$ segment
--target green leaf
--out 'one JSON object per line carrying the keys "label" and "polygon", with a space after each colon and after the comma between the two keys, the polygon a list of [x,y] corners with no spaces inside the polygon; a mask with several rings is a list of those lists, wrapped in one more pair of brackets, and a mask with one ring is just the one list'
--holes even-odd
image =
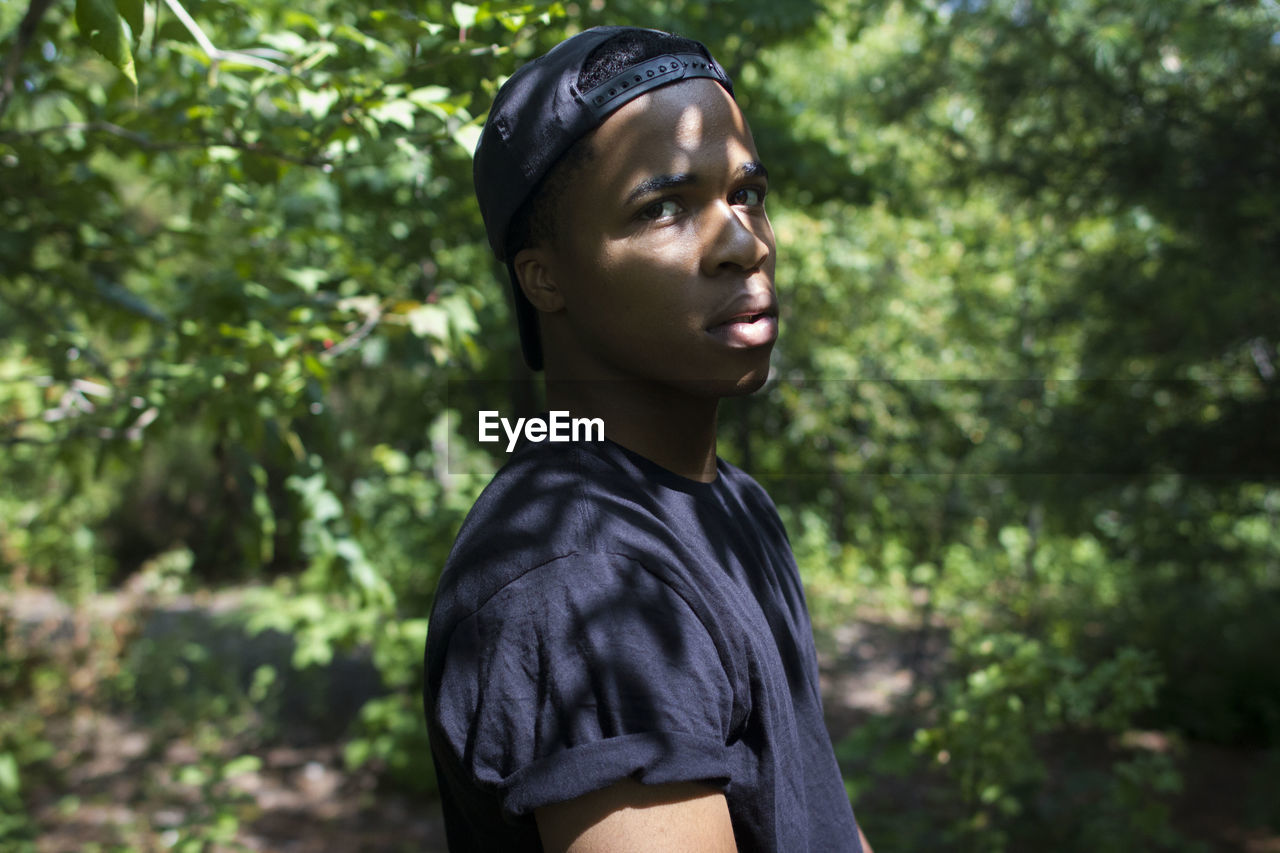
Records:
{"label": "green leaf", "polygon": [[208,774],[204,769],[196,765],[185,765],[178,770],[176,774],[177,782],[182,785],[197,787],[204,785],[208,780]]}
{"label": "green leaf", "polygon": [[304,89],[297,93],[299,107],[313,118],[319,119],[328,115],[333,106],[339,100],[340,94],[334,89],[315,91]]}
{"label": "green leaf", "polygon": [[289,281],[308,294],[316,293],[319,284],[332,276],[329,270],[317,267],[305,267],[301,268],[284,270],[282,274]]}
{"label": "green leaf", "polygon": [[469,153],[467,154],[473,154],[478,144],[482,129],[481,125],[470,123],[459,127],[453,134],[453,139]]}
{"label": "green leaf", "polygon": [[0,794],[15,794],[19,792],[20,781],[18,764],[12,752],[0,753]]}
{"label": "green leaf", "polygon": [[304,669],[311,665],[326,666],[333,658],[333,647],[327,638],[312,631],[307,631],[297,636],[298,644],[293,655],[292,662],[295,669]]}
{"label": "green leaf", "polygon": [[452,4],[452,12],[459,29],[466,30],[473,26],[476,20],[477,14],[477,7],[462,3],[456,2]]}
{"label": "green leaf", "polygon": [[94,282],[96,292],[102,299],[118,308],[145,318],[157,323],[167,322],[167,317],[160,311],[122,285],[99,279]]}
{"label": "green leaf", "polygon": [[398,99],[381,104],[369,112],[381,124],[397,124],[409,130],[413,129],[416,110],[414,104],[408,100]]}
{"label": "green leaf", "polygon": [[454,94],[447,86],[432,85],[412,90],[405,96],[407,100],[420,107],[425,107],[445,101]]}
{"label": "green leaf", "polygon": [[371,756],[370,741],[366,738],[349,741],[344,751],[344,760],[348,769],[356,769],[362,766]]}
{"label": "green leaf", "polygon": [[261,184],[273,184],[278,182],[284,170],[282,162],[276,159],[249,152],[247,152],[240,161],[245,177],[253,182]]}
{"label": "green leaf", "polygon": [[115,0],[116,7],[120,15],[128,24],[135,42],[141,38],[145,20],[144,11],[144,0]]}
{"label": "green leaf", "polygon": [[137,83],[135,67],[130,45],[125,35],[120,14],[112,0],[77,0],[75,14],[77,25],[81,33],[88,38],[90,45],[120,70],[136,89]]}
{"label": "green leaf", "polygon": [[258,772],[262,766],[262,761],[259,757],[252,755],[242,755],[230,761],[223,766],[221,774],[224,779],[228,779],[245,774]]}
{"label": "green leaf", "polygon": [[445,309],[437,305],[425,304],[405,314],[414,335],[421,337],[429,337],[441,340],[446,339],[448,334],[448,314]]}

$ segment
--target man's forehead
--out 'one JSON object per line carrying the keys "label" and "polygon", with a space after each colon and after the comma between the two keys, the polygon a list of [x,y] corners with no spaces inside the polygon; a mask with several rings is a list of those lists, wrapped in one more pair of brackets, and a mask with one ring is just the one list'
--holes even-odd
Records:
{"label": "man's forehead", "polygon": [[595,132],[597,153],[606,152],[617,145],[631,149],[634,156],[700,152],[705,155],[720,150],[734,159],[739,159],[744,148],[754,156],[754,145],[746,121],[734,100],[718,84],[704,80],[692,80],[662,88],[646,94],[627,104],[603,122]]}

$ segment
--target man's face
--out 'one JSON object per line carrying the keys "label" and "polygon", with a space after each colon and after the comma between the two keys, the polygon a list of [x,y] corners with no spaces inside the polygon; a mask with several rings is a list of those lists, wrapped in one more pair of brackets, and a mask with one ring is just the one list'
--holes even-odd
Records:
{"label": "man's face", "polygon": [[626,104],[597,128],[590,140],[593,156],[563,191],[557,238],[547,250],[548,268],[563,300],[563,310],[544,318],[544,334],[557,335],[567,378],[641,380],[673,387],[692,394],[721,396],[754,392],[767,378],[769,358],[777,333],[777,306],[774,285],[776,242],[763,205],[768,183],[747,124],[733,99],[713,80],[695,79],[659,88]]}

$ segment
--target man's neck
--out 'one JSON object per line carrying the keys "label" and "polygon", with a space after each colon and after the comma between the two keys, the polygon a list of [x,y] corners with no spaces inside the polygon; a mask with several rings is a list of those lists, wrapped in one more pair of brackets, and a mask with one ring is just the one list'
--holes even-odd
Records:
{"label": "man's neck", "polygon": [[718,399],[686,395],[668,387],[639,382],[603,381],[580,382],[548,380],[546,384],[548,409],[568,411],[574,417],[602,418],[606,437],[618,444],[685,478],[701,482],[712,482],[716,477],[716,419]]}

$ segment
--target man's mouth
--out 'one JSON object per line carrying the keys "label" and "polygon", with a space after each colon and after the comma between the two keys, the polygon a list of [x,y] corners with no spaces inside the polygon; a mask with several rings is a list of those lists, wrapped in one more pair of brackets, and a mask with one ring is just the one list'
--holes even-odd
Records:
{"label": "man's mouth", "polygon": [[732,348],[751,348],[770,345],[776,340],[778,332],[778,324],[776,316],[768,312],[759,312],[738,315],[707,329],[708,333]]}

